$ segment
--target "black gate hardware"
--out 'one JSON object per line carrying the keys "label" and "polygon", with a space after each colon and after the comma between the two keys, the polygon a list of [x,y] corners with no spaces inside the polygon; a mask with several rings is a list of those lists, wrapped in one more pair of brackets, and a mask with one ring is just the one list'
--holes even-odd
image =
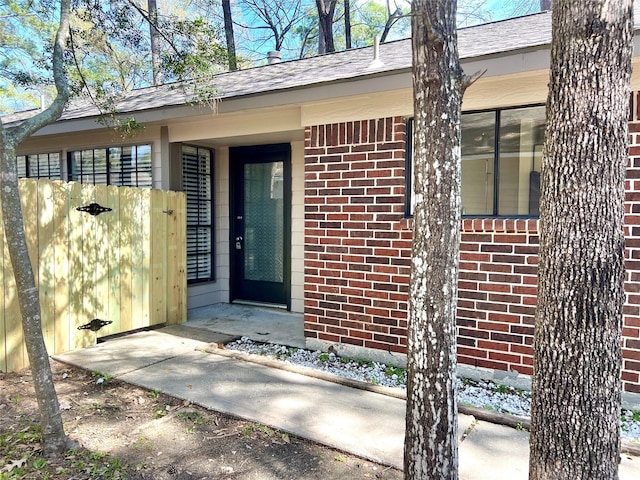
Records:
{"label": "black gate hardware", "polygon": [[83,325],[77,327],[78,330],[90,330],[94,332],[96,332],[103,327],[112,323],[114,323],[112,321],[108,320],[104,320],[98,319],[96,318],[87,324]]}
{"label": "black gate hardware", "polygon": [[112,211],[112,209],[108,207],[104,207],[96,203],[92,203],[86,206],[78,207],[75,209],[78,211],[86,212],[93,216],[96,216],[102,213]]}

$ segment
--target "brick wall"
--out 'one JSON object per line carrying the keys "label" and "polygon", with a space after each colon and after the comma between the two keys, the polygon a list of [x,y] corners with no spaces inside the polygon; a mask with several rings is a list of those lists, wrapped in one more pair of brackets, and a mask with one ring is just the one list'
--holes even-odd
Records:
{"label": "brick wall", "polygon": [[533,330],[535,311],[537,282],[538,220],[480,219],[463,219],[461,231],[458,318],[458,362],[480,367],[511,371],[531,375],[533,360]]}
{"label": "brick wall", "polygon": [[[405,217],[405,123],[402,117],[307,127],[305,132],[305,335],[310,338],[406,354],[407,298],[410,266],[411,224]],[[473,366],[532,374],[533,332],[536,298],[538,239],[538,220],[488,219],[463,219],[461,234],[458,316],[458,361]],[[623,385],[626,392],[640,393],[640,101],[635,97],[634,116],[630,124],[631,144],[627,183],[625,229],[627,240],[626,302],[623,329]]]}
{"label": "brick wall", "polygon": [[625,285],[626,303],[624,307],[623,330],[623,367],[622,378],[625,391],[640,393],[640,93],[634,93],[631,107],[630,138],[629,161],[627,167],[627,177],[625,187],[625,203],[626,271]]}
{"label": "brick wall", "polygon": [[411,233],[404,218],[405,186],[405,122],[402,117],[307,127],[305,133],[305,334],[311,338],[406,354],[407,295],[410,266]]}

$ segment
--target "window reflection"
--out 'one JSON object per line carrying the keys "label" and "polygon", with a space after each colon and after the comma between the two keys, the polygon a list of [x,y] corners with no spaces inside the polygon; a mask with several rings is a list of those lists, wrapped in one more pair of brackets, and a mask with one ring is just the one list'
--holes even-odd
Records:
{"label": "window reflection", "polygon": [[541,147],[544,138],[545,120],[545,110],[543,106],[539,107],[516,109],[501,112],[500,119],[500,144],[499,167],[500,177],[498,215],[521,215],[538,214],[537,206],[539,201],[539,176],[534,174],[540,172],[542,156]]}
{"label": "window reflection", "polygon": [[461,164],[462,184],[462,213],[468,215],[493,214],[494,186],[495,130],[495,112],[484,112],[482,113],[466,114],[462,116],[462,160]]}

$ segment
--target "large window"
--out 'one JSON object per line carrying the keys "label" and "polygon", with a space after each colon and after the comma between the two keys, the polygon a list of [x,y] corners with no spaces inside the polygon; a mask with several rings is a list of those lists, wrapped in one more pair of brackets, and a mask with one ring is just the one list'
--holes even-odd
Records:
{"label": "large window", "polygon": [[[462,134],[462,214],[473,216],[537,216],[539,199],[539,175],[541,164],[545,125],[545,106],[537,106],[473,113],[463,113],[461,122]],[[410,203],[412,191],[408,184],[408,198]],[[409,161],[407,170],[411,175],[411,165]]]}
{"label": "large window", "polygon": [[46,153],[27,155],[20,155],[16,156],[18,176],[20,178],[32,178],[61,179],[61,156],[59,152]]}
{"label": "large window", "polygon": [[213,199],[212,195],[213,178],[212,153],[210,149],[182,145],[182,167],[183,189],[186,195],[187,205],[187,280],[192,283],[214,280],[213,263]]}
{"label": "large window", "polygon": [[84,150],[69,152],[68,156],[69,170],[69,180],[84,183],[151,188],[152,182],[151,145],[138,145],[136,146],[124,146]]}

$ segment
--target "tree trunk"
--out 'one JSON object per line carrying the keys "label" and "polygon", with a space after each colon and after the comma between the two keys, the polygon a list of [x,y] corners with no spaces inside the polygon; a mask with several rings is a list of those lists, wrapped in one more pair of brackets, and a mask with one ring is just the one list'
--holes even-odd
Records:
{"label": "tree trunk", "polygon": [[38,290],[35,285],[34,277],[26,242],[18,186],[15,156],[15,145],[5,141],[4,130],[0,119],[0,173],[0,188],[0,202],[2,206],[6,245],[10,255],[16,283],[24,336],[40,413],[45,453],[53,455],[61,454],[71,446],[64,432],[57,396],[54,385],[47,351],[42,334],[41,315]]}
{"label": "tree trunk", "polygon": [[16,147],[27,137],[44,126],[58,119],[69,97],[69,90],[64,68],[64,52],[69,35],[70,0],[60,0],[61,8],[59,26],[53,51],[53,63],[52,68],[58,95],[49,108],[11,129],[5,129],[0,118],[0,204],[2,209],[6,243],[12,264],[17,288],[17,293],[22,319],[23,332],[40,413],[44,450],[47,455],[59,455],[76,445],[65,434],[47,352],[42,331],[39,297],[27,248],[18,187],[17,168],[15,156]]}
{"label": "tree trunk", "polygon": [[554,2],[550,84],[547,105],[547,126],[541,184],[538,301],[535,328],[531,442],[529,479],[617,479],[620,448],[619,436],[622,308],[624,301],[624,245],[623,228],[625,167],[628,160],[628,117],[633,28],[631,0],[611,2],[602,0],[558,0]]}
{"label": "tree trunk", "polygon": [[333,18],[337,0],[316,0],[316,4],[318,12],[319,30],[319,54],[329,53],[335,51],[333,32]]}
{"label": "tree trunk", "polygon": [[232,17],[230,4],[230,0],[222,0],[222,4],[224,19],[224,27],[226,38],[227,49],[229,60],[229,67],[232,72],[238,69],[237,64],[237,60],[234,37]]}
{"label": "tree trunk", "polygon": [[458,479],[457,412],[455,386],[456,362],[456,317],[460,218],[461,167],[460,162],[460,125],[462,96],[469,79],[465,77],[459,64],[455,16],[457,1],[413,0],[412,7],[413,75],[414,95],[414,191],[415,201],[409,307],[406,433],[405,441],[404,470],[406,479]]}
{"label": "tree trunk", "polygon": [[160,55],[160,35],[157,28],[158,20],[158,13],[156,0],[148,0],[148,10],[149,20],[150,38],[152,62],[153,85],[157,86],[163,84],[163,79]]}
{"label": "tree trunk", "polygon": [[345,24],[345,48],[348,50],[352,48],[351,35],[351,21],[350,4],[350,0],[344,0],[344,14],[345,16],[344,20]]}

